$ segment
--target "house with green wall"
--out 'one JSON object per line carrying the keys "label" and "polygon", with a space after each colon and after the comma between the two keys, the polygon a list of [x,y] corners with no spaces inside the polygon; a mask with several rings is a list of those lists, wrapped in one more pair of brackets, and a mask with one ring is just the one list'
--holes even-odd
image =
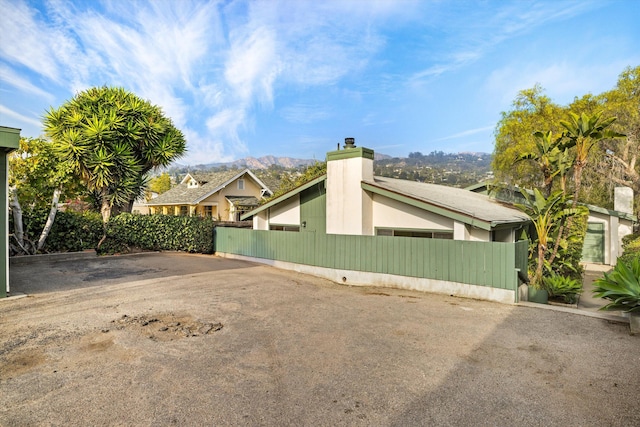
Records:
{"label": "house with green wall", "polygon": [[510,303],[518,301],[522,274],[527,268],[528,241],[519,239],[530,218],[522,212],[487,196],[456,188],[376,176],[373,172],[374,150],[355,146],[353,138],[346,138],[344,148],[327,153],[327,173],[244,214],[240,219],[253,221],[253,230],[218,227],[216,231],[216,255],[249,260],[327,278],[339,284],[394,287]]}
{"label": "house with green wall", "polygon": [[[614,209],[607,209],[589,204],[583,204],[589,211],[587,222],[587,228],[584,242],[581,261],[585,263],[593,263],[607,265],[615,265],[619,256],[623,253],[623,237],[633,233],[634,225],[638,223],[638,218],[633,211],[633,205],[634,191],[628,187],[614,187]],[[470,191],[491,196],[496,199],[509,204],[527,203],[519,188],[505,185],[483,182],[466,188]],[[530,194],[534,193],[528,190]]]}
{"label": "house with green wall", "polygon": [[327,174],[313,181],[295,189],[248,213],[242,218],[253,218],[254,230],[316,231],[321,233],[347,235],[413,237],[488,242],[503,242],[512,243],[519,240],[522,229],[530,221],[527,215],[490,197],[457,188],[405,180],[373,176],[373,150],[356,146],[349,137],[344,149],[327,153]]}
{"label": "house with green wall", "polygon": [[9,284],[9,254],[8,245],[9,241],[8,218],[8,156],[10,152],[19,148],[20,136],[20,129],[8,127],[0,126],[0,199],[3,200],[4,208],[0,210],[0,276],[2,277],[0,288],[0,298],[6,297],[10,289]]}

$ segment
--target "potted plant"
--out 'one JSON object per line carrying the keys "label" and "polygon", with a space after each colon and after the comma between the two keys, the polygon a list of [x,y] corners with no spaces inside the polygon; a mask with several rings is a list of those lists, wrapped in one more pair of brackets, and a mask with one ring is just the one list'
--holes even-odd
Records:
{"label": "potted plant", "polygon": [[594,296],[606,299],[612,302],[601,308],[601,310],[619,310],[629,314],[631,334],[636,334],[640,333],[640,258],[635,258],[628,262],[620,261],[610,273],[604,273],[604,276],[594,282]]}

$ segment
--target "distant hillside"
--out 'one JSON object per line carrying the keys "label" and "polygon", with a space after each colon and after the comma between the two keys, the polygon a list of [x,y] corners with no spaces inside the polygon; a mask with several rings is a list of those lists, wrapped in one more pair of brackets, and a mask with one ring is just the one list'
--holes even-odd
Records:
{"label": "distant hillside", "polygon": [[[375,153],[374,170],[375,175],[459,187],[465,187],[492,177],[491,166],[492,155],[487,153],[470,152],[460,153],[446,153],[438,151],[425,155],[419,152],[410,153],[408,157],[393,157],[382,154]],[[201,172],[249,168],[272,190],[276,190],[282,181],[293,181],[304,172],[307,167],[314,164],[317,160],[307,159],[300,159],[268,155],[259,158],[249,157],[226,163],[214,163],[191,166],[175,165],[166,169],[174,182],[179,182],[187,172]]]}
{"label": "distant hillside", "polygon": [[374,164],[374,174],[381,176],[459,187],[464,187],[474,184],[492,177],[491,165],[492,155],[487,153],[470,152],[462,153],[445,153],[441,151],[435,151],[425,155],[419,152],[411,153],[405,158],[388,158],[376,160]]}
{"label": "distant hillside", "polygon": [[270,155],[257,158],[253,157],[248,157],[231,162],[223,163],[214,163],[203,165],[197,165],[198,168],[202,167],[206,169],[211,168],[217,168],[222,166],[226,166],[230,168],[248,168],[254,170],[267,169],[273,166],[276,166],[288,169],[289,168],[297,168],[301,166],[308,166],[314,164],[316,160],[308,159],[299,159],[287,157],[278,157]]}

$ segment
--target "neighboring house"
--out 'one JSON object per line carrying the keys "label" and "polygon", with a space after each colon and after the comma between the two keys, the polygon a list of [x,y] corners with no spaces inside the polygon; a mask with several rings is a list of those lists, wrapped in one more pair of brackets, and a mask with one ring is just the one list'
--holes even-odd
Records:
{"label": "neighboring house", "polygon": [[461,189],[397,179],[373,176],[374,150],[354,146],[353,139],[347,138],[344,150],[331,151],[327,155],[327,174],[295,189],[243,215],[242,219],[253,218],[254,229],[311,232],[341,235],[395,236],[476,241],[514,242],[518,240],[523,229],[529,221],[527,215],[490,197]]}
{"label": "neighboring house", "polygon": [[223,221],[237,221],[243,213],[256,208],[263,197],[271,195],[271,190],[263,183],[248,169],[203,174],[195,173],[188,173],[178,185],[146,203],[152,214],[159,214],[209,217]]}
{"label": "neighboring house", "polygon": [[[618,257],[622,254],[622,237],[632,233],[634,224],[639,220],[633,214],[633,190],[626,187],[617,187],[615,191],[614,211],[591,205],[585,204],[589,211],[586,235],[582,255],[582,262],[598,263],[608,265],[615,265]],[[491,196],[508,203],[524,203],[524,198],[518,189],[492,185],[487,183],[481,183],[467,188],[467,190],[482,194],[489,194],[491,186]]]}
{"label": "neighboring house", "polygon": [[142,214],[146,215],[151,213],[151,209],[148,203],[160,195],[156,192],[150,192],[149,194],[138,198],[134,202],[132,206],[132,213]]}
{"label": "neighboring house", "polygon": [[9,241],[8,218],[8,154],[12,151],[19,148],[20,136],[20,129],[0,126],[0,198],[4,206],[0,211],[0,298],[6,297],[10,290],[9,281],[9,249],[8,245]]}

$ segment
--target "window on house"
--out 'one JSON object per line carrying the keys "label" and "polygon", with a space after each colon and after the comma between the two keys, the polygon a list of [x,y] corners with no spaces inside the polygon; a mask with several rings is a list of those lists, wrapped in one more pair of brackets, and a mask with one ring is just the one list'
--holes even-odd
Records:
{"label": "window on house", "polygon": [[447,239],[453,239],[453,232],[445,231],[434,231],[414,230],[400,229],[380,228],[376,228],[376,235],[379,236],[411,237],[422,238]]}
{"label": "window on house", "polygon": [[297,225],[284,225],[270,224],[270,228],[268,228],[272,231],[288,231],[299,232],[301,228]]}
{"label": "window on house", "polygon": [[240,190],[244,190],[245,186],[245,180],[243,179],[239,179],[238,182],[238,189]]}
{"label": "window on house", "polygon": [[204,216],[207,217],[212,217],[213,215],[213,206],[204,206]]}
{"label": "window on house", "polygon": [[187,216],[188,214],[188,206],[180,206],[180,210],[179,215],[182,216]]}

